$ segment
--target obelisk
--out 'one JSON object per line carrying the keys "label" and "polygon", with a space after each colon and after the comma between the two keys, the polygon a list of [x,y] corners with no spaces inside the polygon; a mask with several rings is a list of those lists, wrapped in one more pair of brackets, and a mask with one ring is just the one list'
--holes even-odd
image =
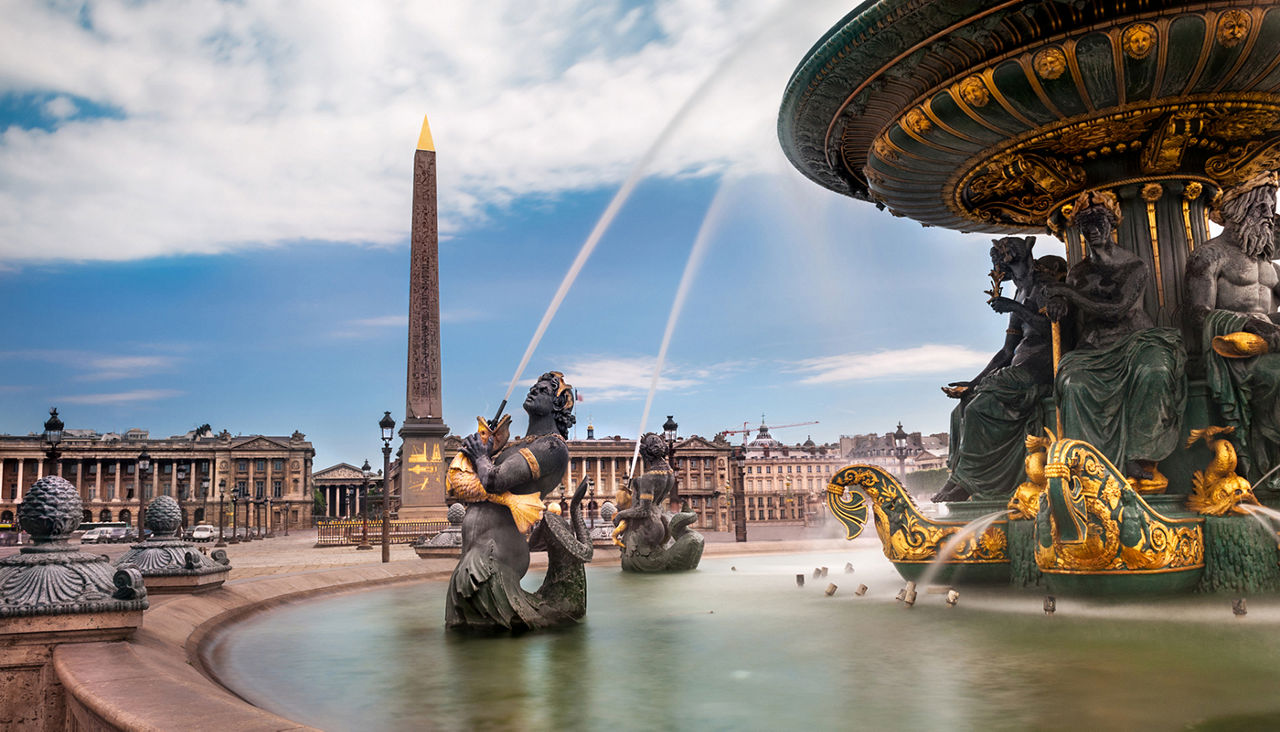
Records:
{"label": "obelisk", "polygon": [[449,431],[442,418],[436,167],[436,155],[427,119],[424,118],[414,160],[412,210],[406,415],[400,432],[403,441],[400,476],[401,518],[410,520],[445,519],[447,511],[444,480],[446,468],[443,451],[443,438]]}

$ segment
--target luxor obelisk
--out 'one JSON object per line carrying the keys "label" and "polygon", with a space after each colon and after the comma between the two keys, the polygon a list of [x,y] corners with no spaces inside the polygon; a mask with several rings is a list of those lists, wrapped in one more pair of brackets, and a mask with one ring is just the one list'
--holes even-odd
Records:
{"label": "luxor obelisk", "polygon": [[427,119],[424,117],[414,161],[411,233],[411,254],[406,413],[400,434],[403,441],[400,476],[401,519],[445,519],[446,513],[444,476],[447,468],[443,452],[443,438],[449,431],[442,418],[442,398],[436,172],[436,154]]}

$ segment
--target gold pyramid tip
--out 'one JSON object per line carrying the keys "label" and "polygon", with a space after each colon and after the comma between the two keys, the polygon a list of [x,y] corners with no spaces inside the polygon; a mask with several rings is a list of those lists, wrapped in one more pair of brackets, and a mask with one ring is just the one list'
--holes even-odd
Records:
{"label": "gold pyramid tip", "polygon": [[422,126],[419,139],[417,146],[417,150],[435,151],[434,145],[427,117],[424,115]]}

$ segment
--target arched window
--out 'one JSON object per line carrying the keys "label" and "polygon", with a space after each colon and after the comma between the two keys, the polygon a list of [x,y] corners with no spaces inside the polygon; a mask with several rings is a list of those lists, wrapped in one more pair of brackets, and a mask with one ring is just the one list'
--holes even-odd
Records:
{"label": "arched window", "polygon": [[110,509],[103,508],[99,513],[99,521],[103,522],[107,522],[111,521],[111,513]]}
{"label": "arched window", "polygon": [[126,524],[131,523],[131,512],[128,508],[120,510],[118,515],[117,520]]}
{"label": "arched window", "polygon": [[203,507],[195,509],[194,514],[194,523],[200,524],[205,522],[205,509]]}
{"label": "arched window", "polygon": [[82,512],[82,521],[87,523],[93,521],[93,515],[91,510],[85,509]]}
{"label": "arched window", "polygon": [[5,510],[0,515],[0,522],[7,523],[12,523],[14,519],[13,511]]}

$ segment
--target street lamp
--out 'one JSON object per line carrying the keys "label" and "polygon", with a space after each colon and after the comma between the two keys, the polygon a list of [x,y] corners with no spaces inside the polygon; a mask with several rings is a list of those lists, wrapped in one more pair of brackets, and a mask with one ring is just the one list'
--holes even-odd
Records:
{"label": "street lamp", "polygon": [[907,454],[907,444],[908,436],[903,429],[901,422],[899,422],[896,431],[893,435],[895,453],[899,462],[899,478],[905,481],[905,461]]}
{"label": "street lamp", "polygon": [[273,500],[271,495],[266,496],[265,510],[266,522],[267,522],[265,538],[274,538],[274,523],[272,513]]}
{"label": "street lamp", "polygon": [[369,485],[372,474],[372,470],[367,458],[361,468],[363,479],[363,492],[365,509],[362,513],[362,532],[361,541],[357,548],[359,550],[373,550],[368,540],[368,505]]}
{"label": "street lamp", "polygon": [[226,490],[226,483],[225,479],[220,479],[219,484],[219,504],[218,502],[219,536],[218,541],[214,547],[225,547],[226,543],[224,536],[224,502]]}
{"label": "street lamp", "polygon": [[735,538],[737,542],[747,542],[745,483],[746,452],[742,447],[734,448],[734,462],[737,470],[738,478],[733,490],[733,509],[735,528]]}
{"label": "street lamp", "polygon": [[145,449],[137,457],[137,466],[138,484],[136,493],[138,497],[138,538],[141,542],[145,537],[145,525],[144,521],[145,501],[143,491],[146,480],[146,476],[151,468],[151,458]]}
{"label": "street lamp", "polygon": [[390,474],[389,470],[391,449],[390,444],[394,436],[395,421],[387,410],[379,423],[383,444],[384,468],[382,474],[382,562],[387,564],[390,560],[390,543],[389,539],[390,527],[389,511],[390,495]]}
{"label": "street lamp", "polygon": [[59,446],[63,437],[64,424],[58,416],[57,408],[50,408],[50,418],[44,423],[43,441],[46,447],[46,457],[53,462],[53,468],[57,474],[61,474],[59,459],[62,455]]}
{"label": "street lamp", "polygon": [[663,427],[667,450],[667,459],[675,477],[675,481],[672,485],[668,498],[670,511],[677,513],[682,509],[682,502],[679,496],[679,473],[676,469],[676,462],[674,457],[675,443],[677,439],[678,426],[672,415],[668,415]]}
{"label": "street lamp", "polygon": [[247,542],[253,541],[252,524],[252,512],[253,496],[247,484],[242,491],[240,496],[246,507],[246,531],[244,536],[240,541]]}
{"label": "street lamp", "polygon": [[232,505],[233,531],[233,535],[229,543],[236,544],[240,542],[238,531],[238,503],[240,496],[239,487],[232,489],[230,501]]}

